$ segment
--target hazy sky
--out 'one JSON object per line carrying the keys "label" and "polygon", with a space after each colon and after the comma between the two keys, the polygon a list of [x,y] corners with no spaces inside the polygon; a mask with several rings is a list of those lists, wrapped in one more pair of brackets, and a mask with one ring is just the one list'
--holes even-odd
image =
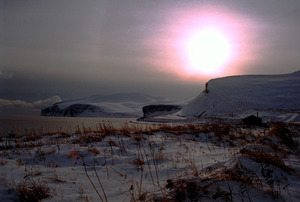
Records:
{"label": "hazy sky", "polygon": [[[296,0],[206,0],[189,1],[175,0],[0,0],[0,107],[22,105],[37,107],[62,99],[78,98],[95,94],[110,94],[124,92],[137,92],[179,99],[186,99],[193,98],[203,90],[204,83],[211,78],[236,74],[265,74],[288,73],[300,70],[300,1]],[[204,24],[208,26],[215,24],[224,29],[231,41],[234,51],[230,61],[224,64],[223,70],[209,76],[186,73],[188,64],[183,45],[193,31]]]}

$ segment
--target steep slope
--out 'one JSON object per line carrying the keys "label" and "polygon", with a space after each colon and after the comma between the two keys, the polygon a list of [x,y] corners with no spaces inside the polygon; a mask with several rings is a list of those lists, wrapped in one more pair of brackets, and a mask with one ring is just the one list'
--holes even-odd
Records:
{"label": "steep slope", "polygon": [[96,95],[84,98],[72,100],[65,101],[58,103],[54,104],[54,105],[41,110],[41,116],[66,116],[103,117],[139,117],[143,115],[142,111],[142,107],[146,105],[155,104],[159,104],[170,103],[175,102],[161,97],[157,97],[146,95],[139,93],[121,93],[123,94],[101,95]]}
{"label": "steep slope", "polygon": [[255,75],[235,76],[213,79],[208,82],[208,92],[204,91],[181,110],[178,114],[182,116],[221,116],[234,117],[239,116],[241,117],[259,112],[263,116],[276,116],[283,113],[289,115],[281,118],[287,119],[299,120],[300,102],[300,71],[291,74],[275,75]]}

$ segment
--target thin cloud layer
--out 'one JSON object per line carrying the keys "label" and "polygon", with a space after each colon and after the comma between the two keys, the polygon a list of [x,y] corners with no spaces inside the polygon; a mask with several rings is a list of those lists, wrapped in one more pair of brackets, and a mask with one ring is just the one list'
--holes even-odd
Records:
{"label": "thin cloud layer", "polygon": [[37,100],[33,102],[27,102],[23,100],[14,100],[4,99],[0,99],[0,108],[16,108],[21,109],[19,108],[27,109],[31,108],[32,109],[40,109],[54,104],[55,103],[60,102],[63,100],[58,96],[53,96],[53,97],[42,100]]}
{"label": "thin cloud layer", "polygon": [[11,79],[13,76],[13,74],[9,72],[3,71],[5,70],[0,70],[0,79]]}

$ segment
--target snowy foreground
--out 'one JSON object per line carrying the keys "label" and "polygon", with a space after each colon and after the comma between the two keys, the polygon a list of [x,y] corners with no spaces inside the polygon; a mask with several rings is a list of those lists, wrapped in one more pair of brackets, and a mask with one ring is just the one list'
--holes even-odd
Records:
{"label": "snowy foreground", "polygon": [[46,134],[42,137],[33,134],[19,138],[11,137],[3,138],[0,147],[0,201],[157,201],[293,201],[299,201],[300,195],[300,172],[299,149],[300,125],[294,124],[271,123],[262,127],[253,127],[237,124],[221,124],[178,124],[143,127],[134,125],[116,129],[109,125],[100,124],[97,130],[84,129],[73,134]]}

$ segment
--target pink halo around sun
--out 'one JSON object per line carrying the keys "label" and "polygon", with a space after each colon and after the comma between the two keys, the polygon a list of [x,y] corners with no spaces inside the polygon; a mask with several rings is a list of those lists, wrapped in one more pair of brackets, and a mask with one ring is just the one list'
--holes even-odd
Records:
{"label": "pink halo around sun", "polygon": [[185,13],[188,15],[182,15],[182,19],[178,19],[176,26],[172,26],[176,34],[174,43],[181,65],[181,69],[176,70],[184,77],[191,76],[208,76],[206,77],[228,75],[238,73],[240,68],[250,56],[250,45],[248,36],[249,32],[247,29],[249,26],[249,20],[224,8],[206,7],[205,6],[200,9],[194,9]]}

